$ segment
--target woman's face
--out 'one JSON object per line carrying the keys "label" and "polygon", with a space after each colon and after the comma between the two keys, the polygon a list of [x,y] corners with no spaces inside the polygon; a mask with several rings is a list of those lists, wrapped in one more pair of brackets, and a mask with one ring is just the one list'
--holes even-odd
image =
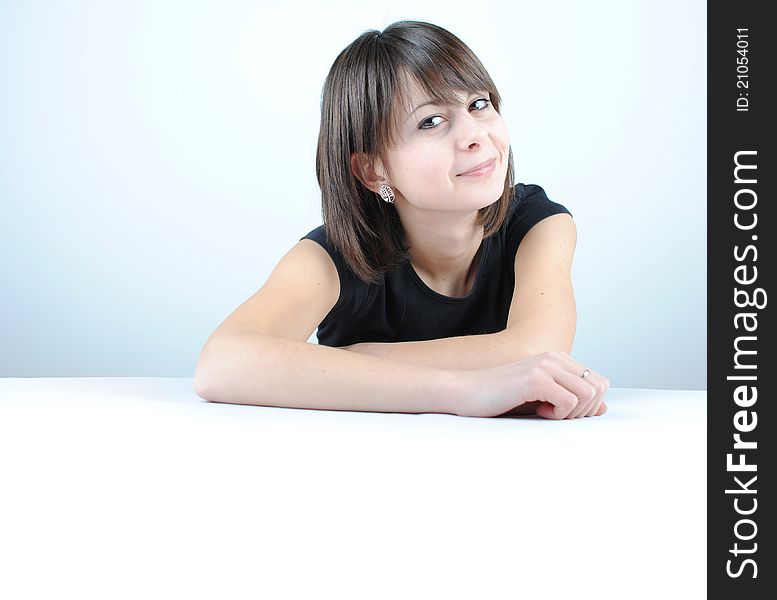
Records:
{"label": "woman's face", "polygon": [[[473,212],[498,200],[503,193],[509,158],[509,136],[505,122],[491,104],[487,92],[470,93],[462,92],[455,106],[424,105],[429,99],[419,88],[412,86],[410,97],[410,107],[400,107],[399,122],[395,146],[386,152],[385,174],[397,196],[401,197],[418,209]],[[490,173],[475,175],[463,174],[491,158],[496,163]]]}

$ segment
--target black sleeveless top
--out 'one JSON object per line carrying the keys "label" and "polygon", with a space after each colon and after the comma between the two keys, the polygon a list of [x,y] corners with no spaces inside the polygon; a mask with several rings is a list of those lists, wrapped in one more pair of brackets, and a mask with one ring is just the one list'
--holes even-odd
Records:
{"label": "black sleeveless top", "polygon": [[515,187],[510,210],[500,230],[484,241],[475,283],[466,297],[448,297],[429,288],[416,273],[409,261],[385,274],[383,280],[376,284],[370,284],[360,279],[351,271],[338,251],[329,243],[323,224],[300,239],[310,239],[320,244],[330,255],[340,275],[340,295],[338,301],[320,324],[317,331],[319,344],[336,347],[365,342],[389,342],[420,341],[447,337],[494,333],[505,330],[515,282],[514,269],[515,254],[522,239],[534,225],[549,216],[561,213],[572,214],[565,207],[548,199],[543,189],[539,185],[518,183]]}

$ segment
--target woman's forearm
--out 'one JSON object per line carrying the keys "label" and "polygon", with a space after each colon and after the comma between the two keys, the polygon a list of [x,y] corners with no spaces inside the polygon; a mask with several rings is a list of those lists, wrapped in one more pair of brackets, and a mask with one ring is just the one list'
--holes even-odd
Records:
{"label": "woman's forearm", "polygon": [[204,348],[195,373],[195,386],[198,394],[209,401],[238,404],[334,410],[415,413],[442,413],[457,414],[458,399],[466,392],[460,384],[456,373],[433,367],[347,352],[342,349],[274,337],[247,334],[223,336],[209,341]]}
{"label": "woman's forearm", "polygon": [[386,343],[362,343],[344,347],[349,351],[373,356],[398,360],[449,370],[473,370],[499,366],[515,362],[548,350],[568,350],[560,348],[545,347],[524,342],[518,336],[507,330],[491,334],[461,336],[422,341]]}

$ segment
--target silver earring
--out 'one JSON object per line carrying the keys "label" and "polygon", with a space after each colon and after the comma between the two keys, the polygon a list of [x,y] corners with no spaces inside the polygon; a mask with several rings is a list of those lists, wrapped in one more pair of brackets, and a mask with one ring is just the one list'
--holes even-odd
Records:
{"label": "silver earring", "polygon": [[395,195],[391,187],[383,183],[380,187],[380,194],[384,201],[388,203],[394,203]]}

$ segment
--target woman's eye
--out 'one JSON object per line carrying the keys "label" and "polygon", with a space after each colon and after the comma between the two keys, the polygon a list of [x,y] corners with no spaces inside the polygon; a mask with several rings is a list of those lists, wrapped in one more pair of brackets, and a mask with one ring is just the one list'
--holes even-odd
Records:
{"label": "woman's eye", "polygon": [[[423,121],[419,125],[419,129],[431,129],[437,126],[431,122],[434,119],[442,118],[441,116],[435,115]],[[486,98],[479,98],[473,102],[471,106],[480,103],[484,103],[481,107],[475,110],[481,111],[486,109],[491,105],[491,101]],[[428,127],[426,125],[432,125]]]}
{"label": "woman's eye", "polygon": [[480,110],[485,110],[491,103],[489,99],[483,98],[481,98],[472,103],[474,104],[478,102],[484,102],[485,104]]}
{"label": "woman's eye", "polygon": [[434,116],[425,120],[420,124],[419,128],[422,129],[430,129],[434,127],[436,125],[432,125],[432,127],[427,127],[424,125],[430,124],[433,119],[443,118],[439,116]]}

